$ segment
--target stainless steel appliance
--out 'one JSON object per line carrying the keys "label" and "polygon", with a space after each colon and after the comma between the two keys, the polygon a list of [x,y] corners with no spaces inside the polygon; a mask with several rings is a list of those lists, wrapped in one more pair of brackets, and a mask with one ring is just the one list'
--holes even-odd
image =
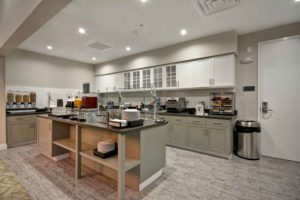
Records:
{"label": "stainless steel appliance", "polygon": [[184,112],[186,109],[186,102],[185,98],[168,98],[166,102],[166,106],[167,112]]}
{"label": "stainless steel appliance", "polygon": [[260,125],[258,122],[249,120],[241,120],[236,122],[235,131],[235,149],[234,149],[237,156],[247,159],[252,160],[258,160],[260,156],[259,149],[260,134],[259,134],[261,130]]}

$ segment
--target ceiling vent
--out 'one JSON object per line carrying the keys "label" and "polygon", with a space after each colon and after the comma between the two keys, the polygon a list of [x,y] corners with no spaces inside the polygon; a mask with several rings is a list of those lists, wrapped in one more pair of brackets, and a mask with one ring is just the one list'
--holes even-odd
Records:
{"label": "ceiling vent", "polygon": [[232,8],[239,5],[240,4],[240,0],[191,0],[192,3],[197,10],[202,16],[206,16],[214,14],[222,11],[228,9]]}
{"label": "ceiling vent", "polygon": [[97,42],[94,42],[87,45],[89,47],[100,51],[104,51],[110,49],[111,47],[107,45]]}

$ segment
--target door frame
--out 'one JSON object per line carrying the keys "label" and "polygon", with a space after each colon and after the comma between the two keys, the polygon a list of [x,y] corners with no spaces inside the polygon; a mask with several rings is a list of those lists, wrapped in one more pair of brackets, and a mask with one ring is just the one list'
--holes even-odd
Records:
{"label": "door frame", "polygon": [[261,111],[261,80],[262,76],[261,72],[262,68],[261,63],[261,46],[264,44],[280,41],[284,41],[286,40],[298,38],[300,39],[300,35],[292,35],[294,36],[289,36],[275,39],[259,42],[258,43],[258,81],[257,85],[258,99],[258,105],[257,110],[258,108],[258,113],[257,118],[258,116],[258,122],[261,123],[261,118],[262,114]]}

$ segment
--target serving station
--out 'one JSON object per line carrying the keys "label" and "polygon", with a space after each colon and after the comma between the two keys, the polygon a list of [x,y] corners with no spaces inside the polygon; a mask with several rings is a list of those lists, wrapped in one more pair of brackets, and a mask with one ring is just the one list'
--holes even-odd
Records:
{"label": "serving station", "polygon": [[[83,178],[81,166],[83,165],[95,171],[103,174],[117,181],[118,187],[118,199],[125,199],[125,187],[127,186],[137,191],[141,191],[151,183],[162,175],[162,169],[164,168],[166,160],[166,135],[165,126],[166,122],[157,123],[151,120],[145,120],[143,125],[138,127],[118,129],[103,123],[82,122],[45,115],[39,115],[37,119],[38,126],[37,130],[38,134],[38,145],[40,152],[56,161],[71,157],[75,162],[75,172],[74,177],[77,179]],[[110,140],[117,142],[118,154],[108,158],[104,159],[94,155],[93,151],[97,146],[97,141]]]}

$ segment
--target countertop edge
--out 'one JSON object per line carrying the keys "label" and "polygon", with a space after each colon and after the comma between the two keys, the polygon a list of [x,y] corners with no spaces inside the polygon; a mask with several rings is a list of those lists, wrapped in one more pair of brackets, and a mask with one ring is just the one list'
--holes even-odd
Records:
{"label": "countertop edge", "polygon": [[95,123],[96,124],[85,122],[80,122],[69,120],[59,118],[46,115],[47,114],[44,114],[36,116],[38,117],[48,119],[60,122],[65,123],[76,125],[79,125],[84,127],[88,127],[88,126],[101,129],[106,130],[120,134],[125,134],[133,131],[146,129],[148,128],[160,126],[166,125],[169,122],[157,123],[153,122],[153,123],[135,127],[131,128],[117,129],[119,128],[105,127],[100,125],[100,122],[99,124]]}

